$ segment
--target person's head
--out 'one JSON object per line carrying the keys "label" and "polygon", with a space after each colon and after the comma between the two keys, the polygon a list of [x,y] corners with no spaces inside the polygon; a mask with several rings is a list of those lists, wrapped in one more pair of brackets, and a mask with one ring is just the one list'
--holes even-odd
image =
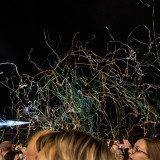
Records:
{"label": "person's head", "polygon": [[12,150],[12,143],[9,141],[3,141],[0,145],[0,151],[2,154]]}
{"label": "person's head", "polygon": [[160,159],[160,141],[154,138],[141,138],[143,139],[139,139],[134,145],[133,149],[130,149],[129,151],[129,155],[130,159],[135,160],[156,160]]}
{"label": "person's head", "polygon": [[36,143],[37,139],[42,135],[43,135],[53,132],[52,130],[42,130],[40,131],[39,131],[33,135],[29,142],[27,146],[26,153],[26,160],[30,160],[34,159],[34,158],[37,154]]}
{"label": "person's head", "polygon": [[45,143],[44,144],[44,140],[41,136],[40,139],[42,140],[37,140],[37,149],[40,150],[37,157],[36,156],[36,160],[54,160],[58,159],[59,160],[114,160],[113,155],[108,147],[105,143],[100,141],[88,134],[77,131],[67,131],[65,132],[56,132],[52,134],[48,134],[49,138],[44,138],[49,142]]}
{"label": "person's head", "polygon": [[113,144],[111,147],[111,152],[114,154],[115,158],[116,159],[121,160],[125,159],[124,158],[123,152],[122,152],[117,144]]}
{"label": "person's head", "polygon": [[36,149],[39,153],[41,149],[47,144],[55,140],[55,136],[60,132],[49,132],[51,133],[41,135],[37,140],[36,143]]}

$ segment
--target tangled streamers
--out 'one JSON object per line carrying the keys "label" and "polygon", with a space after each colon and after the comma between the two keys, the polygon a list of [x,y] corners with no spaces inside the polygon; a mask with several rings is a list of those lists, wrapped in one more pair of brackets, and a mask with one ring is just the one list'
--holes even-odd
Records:
{"label": "tangled streamers", "polygon": [[[30,120],[30,127],[35,128],[52,129],[57,131],[67,129],[75,129],[88,132],[99,138],[109,138],[107,137],[117,138],[120,130],[124,130],[126,131],[125,135],[132,131],[135,126],[138,126],[144,129],[144,134],[146,134],[150,128],[155,129],[156,124],[159,124],[160,120],[160,114],[159,116],[160,107],[158,98],[160,89],[159,80],[160,80],[159,55],[159,49],[155,53],[152,51],[153,47],[149,29],[145,26],[139,26],[132,31],[128,38],[127,44],[113,40],[108,42],[106,55],[104,57],[100,57],[91,50],[88,49],[78,41],[76,42],[77,33],[73,40],[71,49],[69,51],[63,58],[60,58],[56,52],[51,48],[52,52],[46,59],[41,67],[31,60],[31,52],[29,55],[29,61],[38,69],[38,73],[33,76],[27,74],[25,75],[20,75],[16,67],[17,76],[11,76],[7,81],[1,82],[4,85],[9,89],[11,102],[11,108],[16,111],[18,119]],[[147,36],[144,41],[135,38],[134,33],[141,28],[146,29]],[[156,40],[156,48],[159,48],[159,36]],[[48,69],[43,69],[43,65],[48,66]],[[50,45],[46,39],[48,47]]]}

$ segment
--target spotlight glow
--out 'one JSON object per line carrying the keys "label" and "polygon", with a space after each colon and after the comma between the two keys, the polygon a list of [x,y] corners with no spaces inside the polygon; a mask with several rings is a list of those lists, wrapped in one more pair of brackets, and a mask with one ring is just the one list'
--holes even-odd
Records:
{"label": "spotlight glow", "polygon": [[29,124],[30,122],[19,121],[7,120],[5,121],[1,121],[0,124],[0,128],[4,127],[8,127],[20,125]]}

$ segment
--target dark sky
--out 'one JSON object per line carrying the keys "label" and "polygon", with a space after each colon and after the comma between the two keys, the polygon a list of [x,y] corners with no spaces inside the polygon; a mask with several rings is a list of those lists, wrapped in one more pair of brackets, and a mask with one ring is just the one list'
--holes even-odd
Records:
{"label": "dark sky", "polygon": [[[27,58],[28,51],[32,48],[35,50],[34,54],[44,54],[41,48],[43,45],[45,46],[43,30],[47,30],[51,38],[56,40],[58,36],[61,36],[62,40],[70,45],[73,37],[76,32],[80,32],[80,34],[84,40],[88,40],[94,35],[96,36],[96,40],[97,48],[102,48],[106,49],[106,43],[108,39],[108,34],[106,29],[106,25],[110,30],[110,31],[116,40],[126,41],[127,37],[133,28],[140,24],[145,24],[152,29],[152,3],[149,8],[139,0],[104,0],[98,1],[92,0],[79,0],[75,1],[71,0],[66,1],[64,0],[60,0],[56,2],[47,1],[22,1],[18,0],[12,1],[7,0],[0,4],[0,61],[2,62],[9,61],[19,63],[19,59],[23,61],[23,60]],[[159,14],[160,16],[160,11],[158,11],[160,1],[155,0],[156,4],[155,15],[157,18]],[[157,23],[159,23],[160,19],[156,19],[156,29],[158,29]]]}
{"label": "dark sky", "polygon": [[[20,0],[6,0],[0,3],[0,63],[9,62],[15,63],[18,67],[20,73],[30,72],[32,69],[27,60],[27,56],[31,48],[33,48],[33,57],[38,57],[36,61],[41,61],[49,52],[44,40],[44,30],[47,30],[53,43],[53,48],[58,41],[58,35],[62,38],[62,47],[59,54],[64,55],[69,48],[73,37],[76,32],[80,32],[80,39],[85,42],[92,38],[93,34],[96,37],[94,42],[93,47],[101,56],[105,54],[106,44],[109,39],[109,36],[106,27],[107,26],[116,40],[126,42],[127,37],[133,28],[140,24],[144,24],[148,26],[152,33],[153,17],[152,13],[153,5],[149,0],[144,0],[145,4],[150,2],[150,7],[144,4],[142,0],[74,0],[42,1],[28,0],[24,1]],[[157,37],[160,33],[159,29],[160,19],[158,18],[160,14],[160,0],[155,0],[155,30]],[[10,67],[6,65],[0,68],[0,73],[2,70],[5,76],[9,73]],[[3,90],[2,86],[0,93],[2,101],[7,95]],[[6,102],[2,102],[2,107],[8,103]],[[2,80],[3,75],[0,77]]]}

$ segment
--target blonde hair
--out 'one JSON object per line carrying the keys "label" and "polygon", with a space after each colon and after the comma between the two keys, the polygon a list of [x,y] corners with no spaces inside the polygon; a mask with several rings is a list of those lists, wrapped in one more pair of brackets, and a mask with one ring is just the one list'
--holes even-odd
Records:
{"label": "blonde hair", "polygon": [[145,142],[146,143],[147,151],[148,155],[151,160],[158,160],[160,157],[160,141],[158,139],[154,138],[142,138]]}
{"label": "blonde hair", "polygon": [[26,160],[30,160],[34,158],[37,154],[38,152],[36,148],[35,144],[37,140],[40,136],[45,135],[49,133],[52,133],[54,131],[50,130],[41,130],[39,131],[38,131],[33,135],[29,141],[28,146],[27,144],[26,156]]}
{"label": "blonde hair", "polygon": [[[100,141],[93,137],[89,134],[84,133],[77,131],[68,131],[64,132],[59,132],[47,135],[51,138],[44,137],[39,139],[36,144],[38,148],[36,149],[41,150],[43,150],[46,160],[72,160],[114,160],[113,155],[108,147],[104,142]],[[44,143],[44,139],[49,141]],[[43,146],[44,144],[44,147],[41,146]]]}

